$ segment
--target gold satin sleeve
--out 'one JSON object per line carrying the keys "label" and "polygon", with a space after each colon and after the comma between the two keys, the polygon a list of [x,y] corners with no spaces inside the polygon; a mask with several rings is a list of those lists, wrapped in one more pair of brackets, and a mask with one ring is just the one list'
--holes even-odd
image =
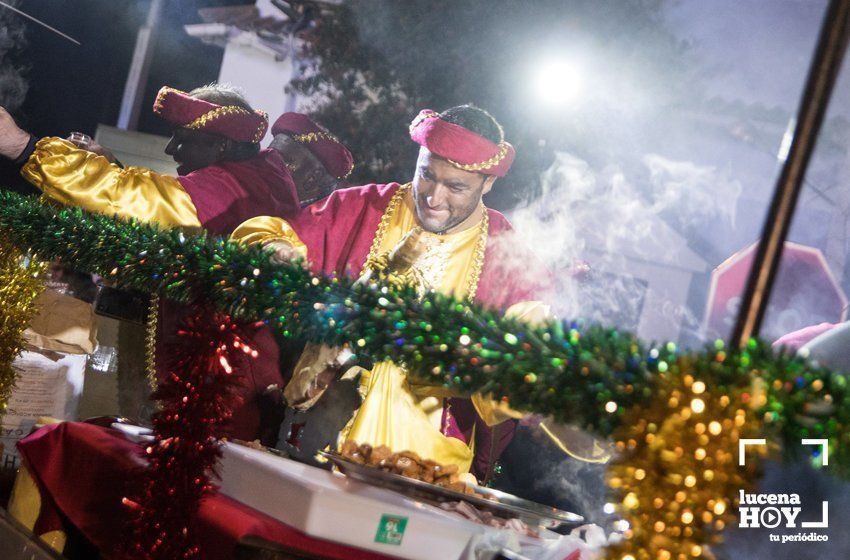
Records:
{"label": "gold satin sleeve", "polygon": [[201,228],[196,209],[189,195],[175,177],[164,175],[139,167],[130,167],[123,169],[101,156],[78,148],[69,142],[59,138],[43,138],[37,142],[35,151],[21,170],[21,175],[50,198],[66,205],[77,206],[89,211],[152,222],[168,227]]}
{"label": "gold satin sleeve", "polygon": [[248,245],[259,244],[265,245],[275,242],[282,242],[287,244],[306,260],[308,255],[306,246],[300,239],[297,234],[286,221],[280,218],[269,216],[258,216],[249,219],[242,223],[231,233],[230,240]]}
{"label": "gold satin sleeve", "polygon": [[[506,402],[494,400],[490,394],[486,395],[476,393],[471,396],[471,400],[478,414],[488,426],[493,426],[510,419],[521,419],[524,414],[511,408]],[[504,316],[518,319],[533,326],[540,325],[551,316],[550,307],[539,301],[524,301],[513,305],[507,309]]]}

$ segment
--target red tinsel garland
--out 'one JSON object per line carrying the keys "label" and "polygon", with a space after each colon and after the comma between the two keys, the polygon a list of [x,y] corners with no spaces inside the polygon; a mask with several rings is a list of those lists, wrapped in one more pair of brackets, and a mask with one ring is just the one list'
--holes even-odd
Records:
{"label": "red tinsel garland", "polygon": [[242,380],[234,373],[235,360],[256,357],[257,353],[247,345],[238,325],[221,313],[203,311],[184,319],[175,342],[165,347],[167,377],[160,380],[153,397],[161,403],[161,410],[153,416],[154,442],[144,449],[149,466],[122,502],[130,509],[132,520],[132,534],[120,556],[135,559],[156,560],[197,558],[199,549],[190,525],[203,497],[215,488],[210,477],[215,476],[214,467],[221,454],[219,439],[239,400],[235,390]]}

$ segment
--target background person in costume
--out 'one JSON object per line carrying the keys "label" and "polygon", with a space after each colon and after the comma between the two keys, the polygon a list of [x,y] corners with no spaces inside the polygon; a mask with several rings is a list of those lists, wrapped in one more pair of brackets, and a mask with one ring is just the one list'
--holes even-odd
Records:
{"label": "background person in costume", "polygon": [[[279,151],[293,179],[302,208],[327,197],[334,190],[348,185],[344,181],[354,168],[352,153],[335,137],[304,114],[288,112],[280,116],[272,127],[273,140],[270,147]],[[305,347],[304,340],[278,337],[281,359],[281,370],[288,379]],[[294,410],[288,409],[284,419],[284,432],[288,433],[296,419]],[[282,448],[295,457],[309,459],[311,454],[300,452],[300,445]],[[332,430],[328,422],[322,422],[324,434]],[[326,399],[323,409],[328,409],[328,403],[336,399]]]}
{"label": "background person in costume", "polygon": [[[482,198],[509,169],[515,153],[511,145],[505,141],[501,127],[487,112],[472,106],[458,106],[442,113],[423,110],[410,126],[410,137],[421,146],[412,184],[375,184],[335,191],[322,203],[312,205],[290,221],[274,217],[253,218],[238,228],[232,237],[250,243],[263,243],[280,249],[280,260],[289,259],[294,252],[304,252],[313,272],[354,276],[393,272],[413,281],[423,290],[431,289],[498,308],[527,320],[545,317],[549,309],[541,303],[550,278],[525,246],[519,243],[505,217],[483,205]],[[513,434],[516,414],[503,403],[495,403],[480,394],[470,399],[456,398],[437,387],[410,382],[401,366],[385,361],[361,370],[360,388],[365,400],[342,433],[347,438],[376,445],[385,444],[396,450],[411,450],[439,462],[455,464],[481,478],[488,478],[496,459]],[[299,364],[287,389],[289,404],[315,403],[315,386],[327,364],[335,362],[333,349],[313,349],[319,364],[311,358]]]}
{"label": "background person in costume", "polygon": [[301,205],[305,206],[322,199],[338,188],[354,168],[353,156],[346,146],[326,130],[315,123],[308,116],[298,113],[288,112],[280,116],[273,125],[272,130],[274,137],[271,147],[279,151],[291,173],[297,189]]}
{"label": "background person in costume", "polygon": [[[80,149],[68,141],[58,138],[36,139],[18,127],[5,110],[0,109],[0,155],[20,163],[22,176],[49,197],[61,203],[100,212],[192,230],[205,229],[213,234],[226,235],[247,218],[272,212],[288,217],[300,209],[293,181],[280,154],[272,149],[261,150],[259,144],[269,126],[266,114],[253,110],[240,94],[227,86],[211,85],[186,93],[167,87],[161,89],[154,104],[153,111],[174,125],[173,135],[165,151],[178,163],[178,177],[162,175],[140,167],[121,168],[100,155]],[[236,367],[246,381],[243,406],[233,415],[231,435],[244,439],[273,438],[277,429],[273,415],[265,422],[266,413],[279,408],[265,388],[283,382],[280,372],[278,348],[269,329],[258,329],[250,342],[260,355],[257,359],[247,359]],[[157,349],[161,348],[172,340],[180,319],[190,310],[167,302],[160,311],[157,332]],[[163,374],[163,352],[157,351],[157,375]]]}

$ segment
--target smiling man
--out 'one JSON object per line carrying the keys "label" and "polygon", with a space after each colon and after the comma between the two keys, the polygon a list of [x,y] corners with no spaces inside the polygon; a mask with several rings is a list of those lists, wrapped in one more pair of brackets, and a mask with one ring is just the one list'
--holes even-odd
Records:
{"label": "smiling man", "polygon": [[[238,227],[233,237],[249,243],[262,243],[279,251],[279,260],[288,260],[296,249],[306,256],[312,270],[320,274],[345,274],[355,278],[390,271],[403,276],[422,290],[432,290],[499,309],[529,321],[546,316],[547,308],[538,301],[549,278],[513,234],[506,217],[484,206],[482,198],[509,169],[514,157],[514,148],[504,140],[502,127],[484,110],[466,104],[440,113],[423,110],[410,125],[410,137],[421,147],[412,183],[362,186],[335,191],[324,202],[311,206],[290,221],[272,217],[255,218]],[[342,437],[374,445],[387,445],[395,451],[411,450],[440,463],[458,465],[462,471],[471,471],[480,479],[489,478],[496,459],[514,433],[514,411],[479,394],[470,399],[454,397],[441,387],[427,386],[408,378],[402,365],[384,361],[360,370],[360,389],[365,400],[342,431]],[[286,401],[297,408],[313,404],[328,380],[328,370],[342,369],[335,349],[309,349],[285,391]]]}

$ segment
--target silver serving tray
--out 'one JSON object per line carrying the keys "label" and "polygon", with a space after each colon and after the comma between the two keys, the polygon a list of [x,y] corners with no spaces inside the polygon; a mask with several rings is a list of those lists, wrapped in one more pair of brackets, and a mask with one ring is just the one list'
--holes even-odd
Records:
{"label": "silver serving tray", "polygon": [[461,493],[433,484],[387,472],[375,467],[357,464],[334,452],[319,451],[320,455],[328,459],[346,476],[359,481],[398,492],[431,503],[440,503],[465,501],[482,510],[487,510],[500,517],[507,518],[517,518],[530,525],[551,529],[566,524],[579,526],[585,519],[580,515],[520,498],[510,494],[489,488],[468,484],[478,495]]}

